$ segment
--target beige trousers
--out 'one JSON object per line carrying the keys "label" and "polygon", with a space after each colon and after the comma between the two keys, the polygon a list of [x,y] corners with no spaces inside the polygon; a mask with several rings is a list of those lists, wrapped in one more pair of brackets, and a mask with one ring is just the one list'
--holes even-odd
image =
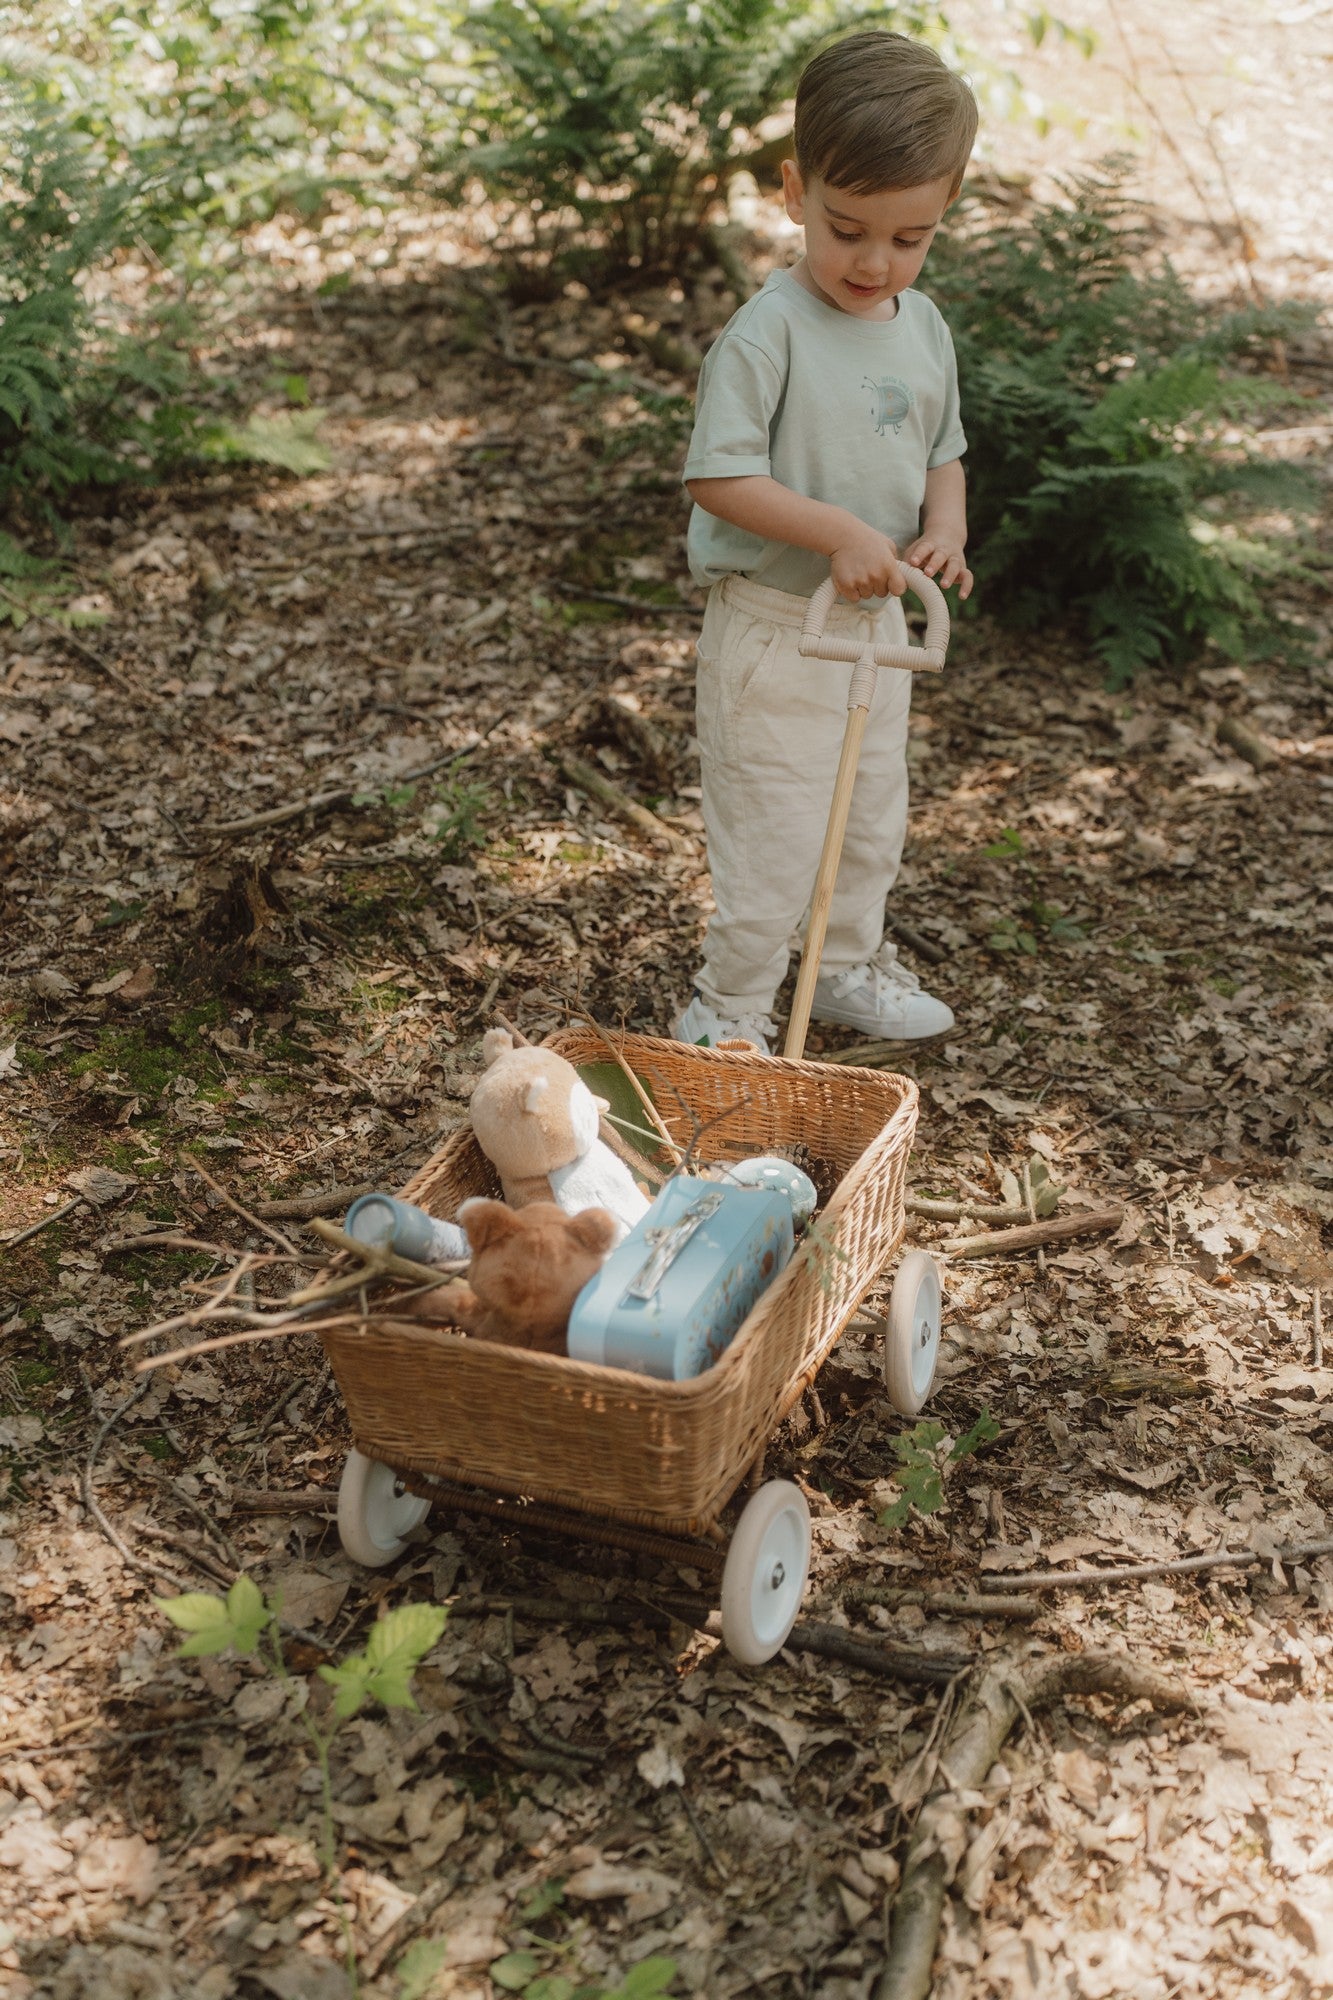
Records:
{"label": "beige trousers", "polygon": [[[845,727],[851,665],[800,657],[796,647],[808,600],[730,576],[711,589],[698,648],[697,727],[702,763],[703,809],[715,907],[705,938],[704,963],[695,983],[705,999],[727,1015],[769,1011],[787,969],[794,935],[803,929],[824,837]],[[832,973],[872,958],[883,940],[885,898],[898,873],[907,816],[906,743],[912,676],[903,670],[882,669],[869,714],[821,965]],[[829,614],[827,632],[901,643],[908,637],[900,601],[890,598],[876,611],[838,602]]]}

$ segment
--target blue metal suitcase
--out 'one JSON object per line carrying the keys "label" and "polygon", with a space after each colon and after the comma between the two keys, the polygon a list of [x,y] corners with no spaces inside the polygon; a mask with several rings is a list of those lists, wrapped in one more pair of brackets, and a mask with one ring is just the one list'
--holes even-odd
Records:
{"label": "blue metal suitcase", "polygon": [[573,1359],[626,1369],[666,1380],[683,1380],[700,1374],[719,1359],[761,1293],[786,1264],[793,1251],[792,1205],[788,1195],[678,1176],[667,1183],[650,1208],[575,1300],[568,1331],[568,1353]]}

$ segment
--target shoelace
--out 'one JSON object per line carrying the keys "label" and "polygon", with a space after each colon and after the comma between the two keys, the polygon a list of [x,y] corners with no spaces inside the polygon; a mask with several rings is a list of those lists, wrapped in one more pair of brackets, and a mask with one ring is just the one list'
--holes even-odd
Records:
{"label": "shoelace", "polygon": [[871,982],[875,1002],[889,995],[915,992],[921,990],[918,977],[895,959],[887,961],[872,961],[850,968],[834,977],[831,989],[840,1000],[867,982]]}
{"label": "shoelace", "polygon": [[777,1033],[776,1024],[766,1015],[749,1014],[733,1019],[721,1019],[721,1026],[729,1032],[720,1039],[747,1039],[758,1043],[765,1048],[770,1048]]}

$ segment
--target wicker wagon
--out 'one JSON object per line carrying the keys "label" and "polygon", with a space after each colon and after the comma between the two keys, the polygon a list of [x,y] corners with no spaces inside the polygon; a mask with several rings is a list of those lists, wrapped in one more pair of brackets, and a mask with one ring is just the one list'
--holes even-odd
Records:
{"label": "wicker wagon", "polygon": [[[697,1126],[731,1111],[699,1140],[702,1158],[803,1146],[833,1189],[813,1233],[758,1302],[717,1364],[696,1378],[674,1382],[490,1343],[392,1315],[392,1296],[363,1319],[328,1326],[321,1335],[350,1416],[354,1440],[340,1489],[339,1530],[349,1555],[375,1567],[394,1559],[435,1498],[531,1524],[551,1525],[715,1568],[722,1512],[748,1475],[755,1487],[730,1540],[722,1577],[723,1639],[740,1658],[757,1663],[779,1650],[798,1612],[808,1567],[810,1528],[804,1495],[787,1480],[758,1484],[766,1442],[803,1392],[903,1237],[906,1170],[919,1106],[916,1085],[901,1076],[627,1036],[618,1045],[682,1146]],[[940,1290],[935,1264],[913,1251],[899,1265],[886,1322],[885,1369],[890,1398],[906,1414],[916,1414],[929,1394],[939,1340]],[[453,1136],[402,1192],[438,1216],[452,1215],[468,1196],[499,1193],[491,1166],[466,1128]],[[606,1044],[594,1031],[572,1028],[547,1043],[577,1067],[606,1061]]]}

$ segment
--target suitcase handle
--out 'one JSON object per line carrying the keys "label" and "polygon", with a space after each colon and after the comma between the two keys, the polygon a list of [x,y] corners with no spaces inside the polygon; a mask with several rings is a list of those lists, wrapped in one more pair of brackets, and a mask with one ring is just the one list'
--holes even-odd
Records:
{"label": "suitcase handle", "polygon": [[695,1199],[673,1224],[645,1232],[645,1239],[651,1246],[650,1254],[622,1296],[621,1304],[631,1299],[648,1302],[655,1298],[667,1273],[694,1234],[723,1205],[724,1193],[718,1190],[704,1193]]}

